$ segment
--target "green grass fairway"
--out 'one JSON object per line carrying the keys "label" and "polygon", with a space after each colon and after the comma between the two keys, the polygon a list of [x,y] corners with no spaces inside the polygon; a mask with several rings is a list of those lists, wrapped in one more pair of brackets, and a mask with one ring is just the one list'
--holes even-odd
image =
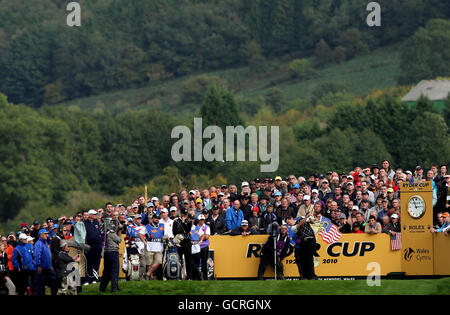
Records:
{"label": "green grass fairway", "polygon": [[[450,278],[441,278],[443,279],[409,280],[381,280],[381,286],[377,287],[368,287],[366,280],[342,281],[333,280],[303,281],[294,280],[290,281],[275,281],[271,280],[261,281],[205,281],[200,284],[196,281],[157,281],[123,282],[119,283],[120,291],[113,295],[259,295],[371,295],[435,295],[437,294],[450,295]],[[98,292],[99,284],[95,284],[88,286],[83,286],[83,290],[82,295],[111,295],[109,286],[105,293]]]}

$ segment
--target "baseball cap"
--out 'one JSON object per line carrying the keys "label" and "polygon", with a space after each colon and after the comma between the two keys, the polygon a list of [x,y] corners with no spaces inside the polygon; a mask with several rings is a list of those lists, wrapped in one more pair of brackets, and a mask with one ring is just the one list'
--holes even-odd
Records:
{"label": "baseball cap", "polygon": [[392,188],[388,188],[387,191],[389,193],[393,193],[394,191],[394,189]]}
{"label": "baseball cap", "polygon": [[305,195],[303,198],[303,200],[310,200],[311,199],[309,195]]}
{"label": "baseball cap", "polygon": [[177,207],[173,206],[171,207],[170,208],[170,212],[174,211],[178,211]]}
{"label": "baseball cap", "polygon": [[166,208],[164,208],[160,210],[160,213],[168,213],[168,209]]}
{"label": "baseball cap", "polygon": [[241,223],[241,226],[248,226],[248,224],[249,224],[247,220],[243,220]]}
{"label": "baseball cap", "polygon": [[353,228],[358,227],[360,227],[360,224],[358,222],[354,222],[356,223],[353,223]]}
{"label": "baseball cap", "polygon": [[346,219],[346,217],[345,213],[341,213],[339,217],[341,219]]}
{"label": "baseball cap", "polygon": [[416,166],[416,170],[422,170],[422,167],[420,166]]}
{"label": "baseball cap", "polygon": [[412,175],[412,172],[408,170],[404,173],[411,175]]}
{"label": "baseball cap", "polygon": [[260,211],[259,207],[256,206],[252,208],[252,212],[256,212],[259,213]]}
{"label": "baseball cap", "polygon": [[361,187],[362,186],[361,182],[357,182],[359,183],[356,183],[356,187]]}
{"label": "baseball cap", "polygon": [[297,183],[294,183],[293,185],[293,189],[299,189],[300,187],[301,186]]}
{"label": "baseball cap", "polygon": [[397,218],[399,218],[397,214],[393,213],[395,214],[392,214],[391,218],[399,219]]}
{"label": "baseball cap", "polygon": [[160,200],[156,197],[154,197],[150,200],[153,201],[151,202],[158,201]]}
{"label": "baseball cap", "polygon": [[217,194],[219,195],[217,196],[225,196],[225,194],[221,192]]}
{"label": "baseball cap", "polygon": [[44,234],[48,234],[48,231],[45,229],[40,229],[38,233],[38,235]]}
{"label": "baseball cap", "polygon": [[353,176],[349,175],[348,174],[347,179],[353,179]]}
{"label": "baseball cap", "polygon": [[189,200],[185,199],[183,202],[183,204],[189,204]]}
{"label": "baseball cap", "polygon": [[205,220],[205,216],[202,214],[201,213],[198,217],[199,222],[201,220]]}
{"label": "baseball cap", "polygon": [[136,204],[132,204],[132,208],[138,208],[138,205]]}
{"label": "baseball cap", "polygon": [[320,192],[316,189],[314,189],[313,188],[312,193],[318,193]]}
{"label": "baseball cap", "polygon": [[268,191],[270,191],[271,193],[271,191],[270,187],[267,187],[263,190]]}
{"label": "baseball cap", "polygon": [[154,204],[151,202],[150,201],[147,205],[147,207],[154,207]]}
{"label": "baseball cap", "polygon": [[197,193],[193,190],[191,190],[190,189],[189,194],[195,194]]}
{"label": "baseball cap", "polygon": [[98,214],[96,213],[98,212],[93,209],[92,209],[88,211],[88,214],[91,215],[93,214],[94,215]]}
{"label": "baseball cap", "polygon": [[196,200],[196,204],[201,203],[203,203],[203,200],[201,198],[197,198]]}
{"label": "baseball cap", "polygon": [[227,187],[227,185],[221,185],[221,189],[226,189]]}
{"label": "baseball cap", "polygon": [[39,225],[40,223],[37,219],[33,221],[33,225]]}
{"label": "baseball cap", "polygon": [[65,247],[67,244],[68,243],[64,240],[63,239],[60,243],[60,247],[61,249]]}
{"label": "baseball cap", "polygon": [[280,196],[282,196],[281,192],[277,191],[274,193],[274,195],[275,197]]}
{"label": "baseball cap", "polygon": [[326,183],[324,182],[328,183],[330,182],[326,179],[325,178],[322,182],[322,183]]}
{"label": "baseball cap", "polygon": [[216,199],[218,197],[217,193],[213,192],[210,194],[211,198],[215,197]]}
{"label": "baseball cap", "polygon": [[249,186],[249,183],[247,182],[242,182],[241,187]]}
{"label": "baseball cap", "polygon": [[359,211],[359,207],[355,205],[355,206],[352,207],[352,210],[356,210]]}
{"label": "baseball cap", "polygon": [[18,238],[20,239],[18,240],[27,239],[27,235],[24,233],[20,233]]}
{"label": "baseball cap", "polygon": [[21,223],[21,228],[24,227],[28,227],[28,224],[26,222],[22,222],[24,223]]}
{"label": "baseball cap", "polygon": [[141,218],[143,217],[139,214],[137,214],[133,217],[136,218]]}
{"label": "baseball cap", "polygon": [[27,236],[27,241],[29,242],[30,241],[34,241],[34,238],[30,236]]}
{"label": "baseball cap", "polygon": [[280,180],[281,182],[282,178],[280,176],[276,176],[275,179],[276,180]]}

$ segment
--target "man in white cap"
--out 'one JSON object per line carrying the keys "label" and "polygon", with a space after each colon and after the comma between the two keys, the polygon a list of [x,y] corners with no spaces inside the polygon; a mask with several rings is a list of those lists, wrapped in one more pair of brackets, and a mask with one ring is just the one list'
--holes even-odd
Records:
{"label": "man in white cap", "polygon": [[319,193],[318,189],[313,189],[311,193],[311,204],[313,204],[320,201],[319,194]]}
{"label": "man in white cap", "polygon": [[397,233],[400,233],[401,231],[401,227],[399,221],[399,217],[396,213],[392,214],[390,218],[391,220],[382,231],[384,233],[385,233],[389,234],[393,236]]}
{"label": "man in white cap", "polygon": [[17,290],[18,295],[24,295],[28,288],[29,293],[31,290],[31,282],[34,271],[34,264],[33,259],[34,249],[32,245],[28,244],[27,235],[22,232],[19,236],[19,243],[14,249],[12,257],[12,262],[14,267],[15,273],[15,283]]}
{"label": "man in white cap", "polygon": [[153,197],[151,200],[151,201],[154,205],[156,210],[157,208],[158,210],[160,203],[160,202],[158,198],[157,197]]}
{"label": "man in white cap", "polygon": [[243,220],[241,223],[241,226],[231,231],[231,235],[239,235],[246,236],[255,234],[259,234],[259,232],[257,230],[249,229],[249,224],[247,220]]}
{"label": "man in white cap", "polygon": [[297,218],[304,217],[308,214],[313,214],[313,206],[311,202],[311,198],[309,195],[305,195],[303,198],[303,203],[299,208],[297,212]]}

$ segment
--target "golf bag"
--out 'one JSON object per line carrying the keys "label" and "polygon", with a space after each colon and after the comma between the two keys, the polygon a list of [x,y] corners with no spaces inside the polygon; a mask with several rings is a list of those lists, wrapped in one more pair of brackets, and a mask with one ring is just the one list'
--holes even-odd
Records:
{"label": "golf bag", "polygon": [[180,258],[178,252],[177,246],[173,244],[173,240],[167,240],[165,246],[165,250],[163,262],[163,278],[166,280],[177,280],[182,278],[181,273],[182,265],[181,267]]}
{"label": "golf bag", "polygon": [[139,280],[140,270],[140,259],[139,252],[137,246],[133,240],[127,237],[125,240],[126,253],[126,257],[124,257],[124,261],[122,269],[126,275],[127,281],[135,281]]}

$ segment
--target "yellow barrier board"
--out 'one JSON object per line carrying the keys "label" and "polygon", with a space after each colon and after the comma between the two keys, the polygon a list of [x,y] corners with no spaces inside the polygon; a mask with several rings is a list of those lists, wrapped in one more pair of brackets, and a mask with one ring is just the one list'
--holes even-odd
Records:
{"label": "yellow barrier board", "polygon": [[[330,245],[324,242],[321,237],[317,236],[318,243],[320,247],[318,251],[319,257],[315,257],[315,272],[320,277],[351,277],[366,276],[374,272],[372,263],[378,263],[380,276],[384,276],[392,272],[401,272],[401,251],[392,251],[390,247],[390,237],[385,234],[374,235],[362,234],[344,234],[338,242]],[[210,248],[214,250],[214,266],[216,278],[256,278],[260,260],[259,256],[262,246],[268,239],[268,235],[254,235],[245,237],[241,236],[212,236]],[[299,277],[298,269],[293,254],[282,261],[285,267],[285,277]],[[274,275],[273,268],[267,268],[265,276],[270,277]]]}
{"label": "yellow barrier board", "polygon": [[[316,238],[320,247],[318,251],[319,257],[315,257],[315,272],[320,277],[362,277],[379,271],[379,276],[385,276],[392,272],[403,272],[402,263],[405,253],[404,251],[392,251],[390,247],[390,237],[386,234],[371,235],[365,234],[344,234],[338,242],[330,245],[326,243],[317,234]],[[245,237],[241,236],[211,236],[211,242],[210,249],[214,250],[214,271],[216,279],[237,278],[256,278],[262,246],[268,239],[268,235],[254,235]],[[433,254],[434,272],[429,273],[429,269],[418,270],[418,274],[426,276],[437,275],[446,276],[450,275],[450,236],[445,236],[442,232],[433,235],[424,234],[426,240],[433,245]],[[295,261],[294,254],[284,259],[283,264],[285,268],[285,277],[299,278],[299,274]],[[424,260],[427,255],[419,252],[412,255],[411,260]],[[119,251],[120,265],[121,267],[125,247],[122,241]],[[274,277],[273,268],[267,267],[265,277]],[[125,274],[120,270],[120,279],[125,278]],[[99,274],[102,275],[103,264],[102,260]],[[378,264],[378,270],[374,269],[375,264]]]}
{"label": "yellow barrier board", "polygon": [[434,258],[434,275],[442,276],[445,275],[450,275],[450,235],[445,237],[444,233],[436,233],[433,237],[433,242],[434,252],[433,250]]}

